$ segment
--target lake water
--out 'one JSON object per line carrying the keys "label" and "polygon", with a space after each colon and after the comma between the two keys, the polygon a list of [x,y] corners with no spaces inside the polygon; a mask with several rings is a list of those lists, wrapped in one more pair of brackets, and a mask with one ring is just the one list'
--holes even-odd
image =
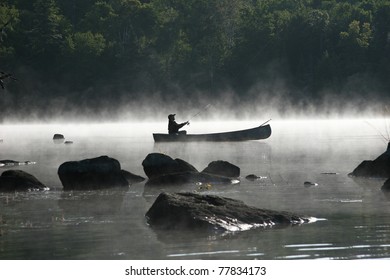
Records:
{"label": "lake water", "polygon": [[[17,193],[0,193],[0,259],[270,259],[361,259],[390,257],[390,196],[380,190],[385,179],[358,179],[347,176],[364,159],[374,159],[386,150],[387,144],[377,130],[386,135],[386,121],[379,120],[363,120],[271,121],[273,133],[268,140],[232,143],[196,143],[154,144],[151,132],[165,132],[167,123],[108,124],[0,125],[0,159],[37,162],[35,164],[16,167],[35,176],[52,190],[43,192]],[[241,200],[251,206],[276,210],[285,210],[319,218],[317,222],[298,226],[262,229],[224,234],[171,231],[154,231],[147,224],[144,216],[160,192],[200,191],[197,186],[185,186],[145,187],[145,182],[130,186],[128,190],[80,191],[64,192],[56,172],[62,162],[106,155],[119,160],[123,169],[144,176],[142,161],[150,152],[159,152],[188,161],[201,171],[213,160],[227,160],[241,168],[241,184],[227,186],[216,185],[202,193],[218,195]],[[191,133],[249,128],[261,124],[252,122],[231,122],[203,123],[199,122],[185,128]],[[63,133],[67,140],[73,141],[72,145],[54,144],[52,138],[55,133]],[[244,179],[247,174],[255,174],[261,177],[256,182]],[[313,186],[304,186],[305,181],[314,182]],[[2,167],[0,172],[9,169]]]}

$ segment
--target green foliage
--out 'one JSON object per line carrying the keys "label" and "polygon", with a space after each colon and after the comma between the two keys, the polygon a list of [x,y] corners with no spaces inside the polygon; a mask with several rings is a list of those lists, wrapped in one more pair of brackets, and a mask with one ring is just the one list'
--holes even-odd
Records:
{"label": "green foliage", "polygon": [[120,84],[126,91],[141,92],[167,89],[171,83],[183,88],[216,89],[227,84],[235,88],[241,97],[255,84],[270,77],[269,65],[280,65],[278,75],[286,79],[292,88],[307,89],[314,95],[327,87],[342,88],[351,76],[363,74],[377,77],[382,85],[389,88],[390,62],[390,3],[386,0],[323,1],[315,0],[117,0],[4,0],[0,6],[0,27],[4,25],[0,37],[0,58],[14,67],[28,66],[38,74],[49,75],[48,79],[64,84],[71,90],[90,88],[97,81],[107,84]]}
{"label": "green foliage", "polygon": [[101,55],[105,48],[106,42],[106,41],[102,34],[93,34],[93,33],[89,31],[84,33],[80,32],[75,33],[73,37],[73,41],[70,48],[79,55],[84,56],[88,56],[97,57]]}
{"label": "green foliage", "polygon": [[11,59],[14,54],[14,48],[10,42],[9,38],[15,30],[15,26],[17,26],[19,19],[19,11],[13,5],[9,5],[5,2],[0,4],[0,61],[6,59]]}

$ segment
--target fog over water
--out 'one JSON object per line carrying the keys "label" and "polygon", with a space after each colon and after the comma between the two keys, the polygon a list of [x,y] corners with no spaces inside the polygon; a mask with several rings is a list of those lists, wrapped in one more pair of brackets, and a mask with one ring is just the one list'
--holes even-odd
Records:
{"label": "fog over water", "polygon": [[[349,173],[364,159],[374,159],[386,150],[387,143],[380,133],[387,137],[387,119],[360,119],[334,120],[271,120],[272,136],[266,140],[226,143],[153,143],[152,132],[167,132],[167,122],[91,123],[13,124],[1,125],[0,159],[27,160],[37,163],[16,167],[34,175],[52,190],[44,192],[0,194],[1,237],[0,259],[255,259],[336,259],[389,258],[390,236],[389,212],[390,202],[388,195],[379,190],[385,179],[361,179],[349,177]],[[171,192],[187,191],[218,195],[241,200],[249,205],[261,208],[290,211],[318,218],[317,222],[296,227],[262,229],[233,234],[156,231],[149,227],[144,216],[158,195],[162,191]],[[174,158],[181,158],[194,165],[199,170],[203,170],[212,160],[227,160],[241,168],[240,185],[213,185],[206,192],[195,185],[149,187],[142,183],[131,185],[128,190],[81,191],[63,192],[57,173],[59,165],[65,161],[89,158],[105,155],[118,159],[122,168],[136,174],[146,177],[141,164],[146,155],[153,152],[164,153]],[[194,121],[185,129],[190,133],[225,131],[254,127],[266,121],[265,117],[254,121]],[[63,133],[66,139],[73,141],[73,145],[55,144],[52,139],[53,133]],[[257,174],[261,179],[252,182],[245,179],[248,174]],[[305,181],[313,182],[313,186],[304,186]]]}

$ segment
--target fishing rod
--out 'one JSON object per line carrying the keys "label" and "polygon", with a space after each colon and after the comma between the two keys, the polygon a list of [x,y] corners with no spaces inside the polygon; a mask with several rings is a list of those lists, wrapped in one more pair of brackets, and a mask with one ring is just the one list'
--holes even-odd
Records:
{"label": "fishing rod", "polygon": [[263,126],[272,120],[273,119],[270,119],[268,120],[262,124],[261,123],[260,127]]}
{"label": "fishing rod", "polygon": [[369,125],[379,133],[379,135],[386,141],[384,142],[389,142],[390,140],[390,139],[385,137],[381,132],[380,130],[375,127],[375,126],[371,124],[367,121],[364,121]]}
{"label": "fishing rod", "polygon": [[209,109],[212,105],[210,104],[208,104],[205,106],[199,111],[194,115],[188,119],[188,122],[195,117]]}

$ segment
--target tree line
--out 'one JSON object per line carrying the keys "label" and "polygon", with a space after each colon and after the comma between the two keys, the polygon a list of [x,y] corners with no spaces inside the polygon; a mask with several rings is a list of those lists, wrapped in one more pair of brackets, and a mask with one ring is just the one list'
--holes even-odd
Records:
{"label": "tree line", "polygon": [[261,85],[282,81],[287,89],[285,97],[294,102],[306,99],[314,102],[323,98],[324,92],[333,92],[337,98],[354,98],[370,92],[376,92],[375,97],[386,98],[390,85],[390,1],[384,0],[144,0],[2,0],[0,7],[0,71],[11,72],[18,77],[18,82],[10,82],[6,85],[11,95],[1,101],[3,107],[2,112],[21,109],[24,104],[33,105],[45,112],[54,105],[64,107],[78,105],[89,107],[103,107],[108,104],[151,96],[157,92],[167,98],[192,97],[197,92],[207,92],[208,96],[215,96],[227,90],[234,92],[237,99],[248,100],[261,94],[271,95],[277,93],[275,89],[258,90]]}

